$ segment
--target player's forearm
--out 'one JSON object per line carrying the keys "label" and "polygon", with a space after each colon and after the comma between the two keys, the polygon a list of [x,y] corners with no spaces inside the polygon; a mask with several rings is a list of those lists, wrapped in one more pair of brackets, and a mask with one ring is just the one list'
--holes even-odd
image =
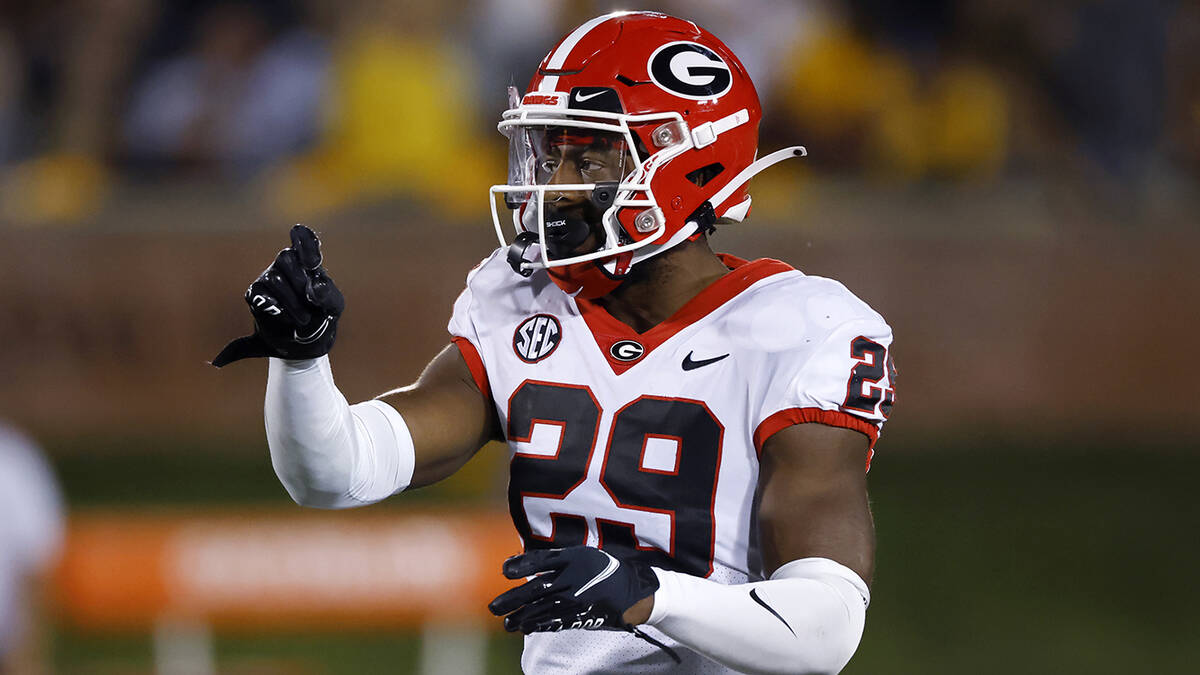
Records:
{"label": "player's forearm", "polygon": [[405,488],[411,480],[414,462],[411,437],[402,416],[384,402],[370,401],[350,406],[333,381],[328,356],[310,360],[288,361],[274,358],[270,360],[264,415],[273,468],[288,492],[298,504],[321,508],[345,508],[373,503]]}
{"label": "player's forearm", "polygon": [[851,658],[861,638],[869,592],[862,580],[847,568],[824,558],[808,558],[783,565],[769,580],[741,585],[726,585],[693,576],[656,569],[661,585],[654,597],[654,608],[648,623],[683,644],[727,666],[749,673],[787,673],[830,674],[839,672]]}

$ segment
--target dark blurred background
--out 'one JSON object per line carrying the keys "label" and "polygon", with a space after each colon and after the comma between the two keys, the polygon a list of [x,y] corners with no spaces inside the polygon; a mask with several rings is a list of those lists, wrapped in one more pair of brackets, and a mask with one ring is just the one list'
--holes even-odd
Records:
{"label": "dark blurred background", "polygon": [[[841,281],[883,313],[894,327],[899,399],[869,475],[881,548],[866,636],[847,673],[1187,673],[1200,661],[1200,591],[1189,578],[1200,562],[1193,480],[1200,472],[1194,344],[1200,331],[1200,4],[1189,0],[705,0],[629,3],[538,0],[2,0],[0,18],[0,416],[37,441],[56,471],[68,511],[62,570],[46,573],[46,603],[18,672],[163,673],[517,672],[520,643],[486,619],[332,613],[322,621],[210,615],[172,605],[150,619],[123,591],[94,607],[81,600],[85,588],[104,586],[148,538],[175,543],[178,529],[218,514],[269,531],[300,516],[272,475],[260,419],[266,364],[242,363],[218,372],[205,362],[251,324],[240,295],[300,221],[321,232],[328,266],[349,300],[333,361],[341,389],[354,401],[409,382],[448,339],[444,327],[467,270],[493,249],[486,187],[504,180],[504,143],[494,128],[509,84],[524,87],[541,57],[572,26],[610,9],[658,9],[694,20],[726,41],[747,65],[764,103],[761,150],[806,144],[808,159],[775,167],[752,182],[755,210],[747,223],[720,228],[714,245],[744,257],[769,256]],[[455,479],[332,522],[400,522],[412,512],[501,511],[505,451],[488,447]],[[116,542],[112,569],[87,567],[105,541]],[[450,562],[439,558],[405,568],[414,580]],[[330,589],[328,572],[308,580],[317,595]]]}

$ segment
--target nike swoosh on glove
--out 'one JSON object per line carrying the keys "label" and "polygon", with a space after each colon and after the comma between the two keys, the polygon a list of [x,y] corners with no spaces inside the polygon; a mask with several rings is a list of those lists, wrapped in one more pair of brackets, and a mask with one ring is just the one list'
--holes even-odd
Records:
{"label": "nike swoosh on glove", "polygon": [[527,633],[571,629],[601,629],[634,630],[623,618],[624,613],[637,602],[654,594],[660,584],[649,564],[617,557],[594,547],[576,546],[566,548],[536,550],[510,558],[503,564],[503,573],[509,580],[535,575],[529,581],[500,595],[488,605],[494,615],[505,615],[504,626],[507,631]]}
{"label": "nike swoosh on glove", "polygon": [[290,231],[291,247],[283,249],[272,263],[247,289],[245,298],[255,323],[253,334],[232,340],[213,360],[211,364],[219,368],[240,359],[258,357],[275,357],[287,359],[311,359],[325,355],[331,350],[336,334],[337,321],[344,310],[344,297],[322,265],[320,242],[316,234],[306,226],[296,225]]}

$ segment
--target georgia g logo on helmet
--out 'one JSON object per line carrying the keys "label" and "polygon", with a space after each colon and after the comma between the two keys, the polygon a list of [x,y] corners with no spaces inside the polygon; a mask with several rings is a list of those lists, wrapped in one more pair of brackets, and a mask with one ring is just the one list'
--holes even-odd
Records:
{"label": "georgia g logo on helmet", "polygon": [[729,66],[711,49],[693,42],[672,42],[659,47],[650,57],[647,68],[652,82],[669,93],[685,98],[696,100],[715,99],[727,93],[732,85],[732,77]]}

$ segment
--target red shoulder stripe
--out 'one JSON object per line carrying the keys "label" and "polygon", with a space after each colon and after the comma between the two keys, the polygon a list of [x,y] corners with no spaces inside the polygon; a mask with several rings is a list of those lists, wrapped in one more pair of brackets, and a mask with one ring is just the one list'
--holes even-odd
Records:
{"label": "red shoulder stripe", "polygon": [[868,471],[873,452],[873,448],[879,436],[879,431],[875,424],[844,412],[814,408],[792,408],[776,412],[759,424],[752,437],[757,454],[761,456],[763,444],[772,436],[785,428],[796,424],[809,423],[817,423],[835,427],[844,428],[862,433],[870,439],[867,461]]}
{"label": "red shoulder stripe", "polygon": [[476,347],[466,338],[459,336],[453,336],[452,341],[458,348],[471,373],[474,380],[480,392],[490,398],[490,386],[486,371],[480,355]]}

